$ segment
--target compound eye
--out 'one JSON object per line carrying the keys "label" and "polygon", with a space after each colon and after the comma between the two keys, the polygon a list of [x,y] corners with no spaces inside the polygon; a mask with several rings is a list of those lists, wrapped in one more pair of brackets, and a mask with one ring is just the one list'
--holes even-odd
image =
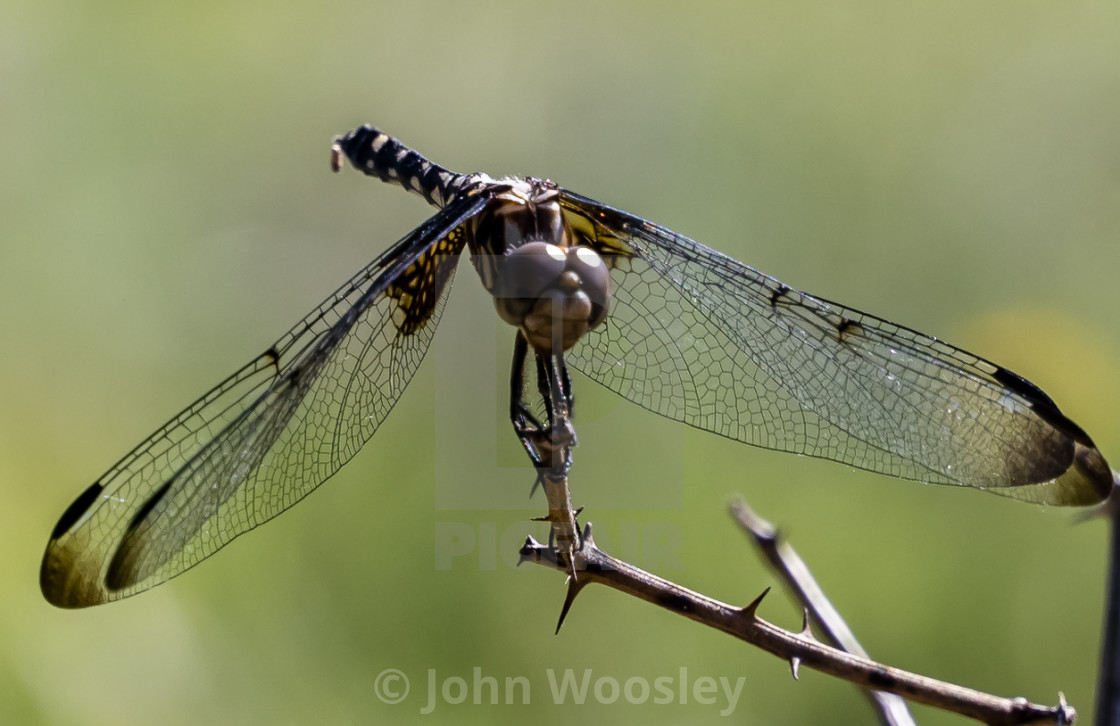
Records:
{"label": "compound eye", "polygon": [[508,323],[519,327],[530,306],[557,280],[564,271],[569,259],[562,248],[545,242],[530,242],[514,250],[505,256],[500,265],[494,291],[495,304],[500,316]]}
{"label": "compound eye", "polygon": [[573,254],[569,255],[567,269],[575,272],[581,280],[581,288],[591,300],[593,307],[593,313],[589,323],[589,328],[594,328],[604,321],[609,311],[610,294],[610,270],[600,255],[593,249],[586,247],[575,247]]}

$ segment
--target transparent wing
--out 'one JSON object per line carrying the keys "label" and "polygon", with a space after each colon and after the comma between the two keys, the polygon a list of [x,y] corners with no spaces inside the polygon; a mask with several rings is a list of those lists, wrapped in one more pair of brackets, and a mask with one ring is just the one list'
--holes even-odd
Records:
{"label": "transparent wing", "polygon": [[742,263],[672,231],[565,190],[561,201],[583,242],[598,248],[613,266],[611,312],[606,324],[590,333],[567,357],[575,368],[633,402],[669,418],[752,445],[829,459],[888,475],[930,483],[972,486],[1025,500],[1057,504],[1089,504],[1103,499],[1112,487],[1108,467],[1088,436],[1065,416],[1039,388],[1007,370],[946,343],[860,311],[802,293]]}
{"label": "transparent wing", "polygon": [[41,587],[48,601],[64,607],[80,607],[123,598],[167,580],[199,563],[237,536],[269,520],[310,493],[352,457],[379,426],[409,382],[430,344],[464,241],[460,225],[487,203],[484,194],[457,199],[362,270],[265,352],[179,414],[110,469],[69,507],[52,534],[41,569]]}

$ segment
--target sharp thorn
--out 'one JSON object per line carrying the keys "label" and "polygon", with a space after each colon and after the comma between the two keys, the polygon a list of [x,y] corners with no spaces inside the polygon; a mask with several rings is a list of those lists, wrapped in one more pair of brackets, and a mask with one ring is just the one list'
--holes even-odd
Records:
{"label": "sharp thorn", "polygon": [[519,556],[518,565],[526,561],[538,562],[542,559],[542,554],[547,548],[537,541],[531,535],[526,537],[525,542],[519,551]]}
{"label": "sharp thorn", "polygon": [[799,680],[799,669],[801,661],[801,658],[795,656],[790,658],[789,663],[790,661],[791,670],[794,680]]}
{"label": "sharp thorn", "polygon": [[749,604],[740,610],[740,614],[744,617],[752,619],[756,618],[756,612],[760,604],[765,597],[770,592],[771,588],[767,587],[764,591]]}
{"label": "sharp thorn", "polygon": [[564,622],[576,597],[584,585],[571,579],[568,584],[568,589],[557,624],[555,634],[558,634],[560,629]]}
{"label": "sharp thorn", "polygon": [[816,640],[811,628],[810,617],[810,613],[808,608],[803,608],[803,623],[800,635],[808,639]]}

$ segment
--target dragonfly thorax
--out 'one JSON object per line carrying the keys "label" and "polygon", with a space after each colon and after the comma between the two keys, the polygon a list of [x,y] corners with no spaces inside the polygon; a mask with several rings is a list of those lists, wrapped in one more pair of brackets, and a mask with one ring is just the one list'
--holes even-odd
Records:
{"label": "dragonfly thorax", "polygon": [[508,190],[498,195],[477,218],[472,241],[472,260],[485,286],[494,297],[496,309],[502,319],[520,329],[531,346],[542,353],[558,352],[569,349],[586,333],[603,322],[607,316],[610,293],[610,272],[603,259],[595,250],[573,244],[574,236],[559,203],[559,192],[550,182],[530,179],[513,182]]}

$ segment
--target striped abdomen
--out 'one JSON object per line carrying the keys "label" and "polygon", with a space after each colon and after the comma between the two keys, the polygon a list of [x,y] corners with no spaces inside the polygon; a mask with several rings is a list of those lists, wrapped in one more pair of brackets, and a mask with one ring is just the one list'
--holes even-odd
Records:
{"label": "striped abdomen", "polygon": [[405,146],[395,138],[367,125],[363,126],[335,139],[332,151],[332,167],[337,171],[341,164],[340,155],[344,153],[351,161],[354,166],[368,175],[377,177],[383,181],[396,184],[407,190],[418,194],[435,207],[442,208],[464,191],[480,182],[491,180],[484,174],[459,174],[433,163],[417,152]]}

